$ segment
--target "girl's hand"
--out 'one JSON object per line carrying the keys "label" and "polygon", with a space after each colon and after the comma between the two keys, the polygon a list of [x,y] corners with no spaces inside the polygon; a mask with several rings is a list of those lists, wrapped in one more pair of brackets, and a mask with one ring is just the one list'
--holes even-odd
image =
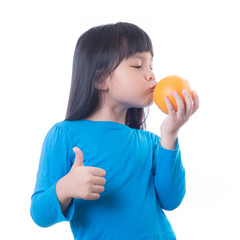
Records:
{"label": "girl's hand", "polygon": [[199,107],[199,99],[197,94],[194,90],[193,95],[193,101],[190,95],[186,89],[185,88],[182,92],[185,98],[186,106],[183,101],[177,92],[173,92],[173,97],[174,97],[176,101],[178,106],[178,110],[176,112],[172,104],[168,98],[166,96],[164,99],[165,102],[168,110],[168,116],[163,122],[160,129],[161,129],[161,146],[167,149],[172,149],[172,150],[176,148],[176,141],[179,129],[187,122],[192,115],[196,112]]}
{"label": "girl's hand", "polygon": [[56,193],[62,209],[62,212],[64,212],[70,203],[72,198],[82,199],[87,200],[95,200],[100,198],[100,193],[104,192],[104,186],[106,182],[104,177],[106,174],[105,170],[95,167],[85,167],[83,164],[83,155],[80,149],[74,146],[73,150],[75,153],[75,160],[69,173],[59,180],[56,186]]}

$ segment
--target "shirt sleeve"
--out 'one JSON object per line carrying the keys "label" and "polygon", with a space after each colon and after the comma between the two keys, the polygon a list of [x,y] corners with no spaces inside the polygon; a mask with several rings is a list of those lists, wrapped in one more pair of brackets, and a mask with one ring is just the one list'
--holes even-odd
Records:
{"label": "shirt sleeve", "polygon": [[74,211],[74,200],[71,202],[65,214],[62,213],[60,205],[56,193],[56,184],[60,178],[64,176],[70,171],[72,163],[72,149],[69,138],[65,132],[63,131],[62,127],[56,124],[50,130],[46,136],[42,146],[42,148],[36,182],[35,188],[31,200],[31,206],[30,211],[32,218],[36,224],[42,227],[47,227],[59,222],[64,221],[69,221],[72,219]]}
{"label": "shirt sleeve", "polygon": [[157,195],[161,208],[169,211],[173,210],[178,207],[181,203],[184,197],[186,191],[185,170],[182,163],[181,156],[181,151],[180,153],[178,138],[177,143],[176,150],[168,150],[163,148],[160,143],[160,137],[154,134],[152,135],[153,145],[153,169],[152,169],[154,177],[154,183]]}

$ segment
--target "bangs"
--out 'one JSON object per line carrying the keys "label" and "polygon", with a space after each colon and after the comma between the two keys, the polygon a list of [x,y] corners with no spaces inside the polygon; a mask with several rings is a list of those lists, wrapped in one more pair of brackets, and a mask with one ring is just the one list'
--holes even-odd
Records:
{"label": "bangs", "polygon": [[[154,53],[153,55],[153,49],[151,40],[147,34],[141,29],[135,25],[131,24],[125,24],[121,26],[119,26],[120,35],[119,33],[119,42],[118,46],[122,46],[121,47],[119,54],[121,57],[121,61],[126,58],[128,58],[136,54],[137,53],[146,52],[150,52],[153,57]],[[117,24],[121,25],[121,22]]]}
{"label": "bangs", "polygon": [[[121,62],[122,61],[138,53],[145,52],[150,52],[153,58],[153,48],[151,40],[147,33],[137,26],[133,24],[129,23],[119,22],[119,23],[101,26],[98,30],[101,30],[101,35],[102,36],[98,35],[98,40],[97,46],[102,46],[102,48],[98,55],[98,67],[99,73],[103,79],[110,75],[112,71],[116,69]],[[100,70],[102,68],[103,72]]]}

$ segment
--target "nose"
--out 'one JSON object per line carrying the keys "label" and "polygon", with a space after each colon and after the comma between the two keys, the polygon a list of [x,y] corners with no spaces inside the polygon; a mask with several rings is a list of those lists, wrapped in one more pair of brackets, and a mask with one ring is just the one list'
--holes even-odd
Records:
{"label": "nose", "polygon": [[153,70],[148,70],[145,75],[145,79],[148,81],[155,80],[155,76],[153,72],[151,71]]}

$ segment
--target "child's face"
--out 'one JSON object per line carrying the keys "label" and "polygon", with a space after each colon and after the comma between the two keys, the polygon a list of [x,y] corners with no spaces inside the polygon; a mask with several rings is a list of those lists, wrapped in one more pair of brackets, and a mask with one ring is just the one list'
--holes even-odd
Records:
{"label": "child's face", "polygon": [[124,108],[137,107],[147,107],[153,103],[153,91],[156,84],[154,73],[152,71],[152,56],[150,52],[141,52],[143,53],[138,53],[131,57],[122,61],[120,64],[106,80],[106,82],[108,89],[107,95],[109,100],[113,101],[113,103],[121,104]]}

